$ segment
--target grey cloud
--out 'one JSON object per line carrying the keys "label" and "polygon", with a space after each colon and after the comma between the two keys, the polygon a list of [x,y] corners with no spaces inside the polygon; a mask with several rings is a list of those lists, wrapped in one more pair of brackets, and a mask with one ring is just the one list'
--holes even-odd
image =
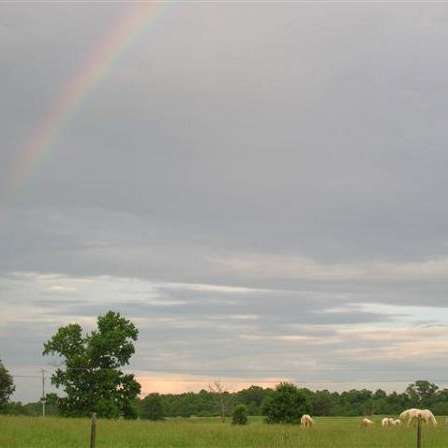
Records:
{"label": "grey cloud", "polygon": [[[52,274],[15,274],[1,280],[1,286],[6,285],[11,300],[4,304],[3,312],[11,323],[2,327],[2,338],[5,342],[4,357],[17,370],[24,369],[22,360],[26,359],[26,366],[48,363],[40,357],[43,342],[55,332],[59,325],[78,320],[87,328],[91,328],[95,316],[111,308],[123,313],[135,322],[140,330],[140,339],[137,345],[137,356],[132,367],[141,370],[152,370],[158,372],[187,372],[192,375],[238,375],[242,377],[262,379],[276,374],[282,377],[298,378],[302,381],[329,380],[323,372],[331,372],[334,381],[350,378],[361,378],[369,370],[369,377],[385,374],[385,366],[394,366],[398,372],[404,363],[395,363],[386,357],[379,365],[376,356],[370,362],[364,353],[375,353],[389,347],[400,350],[400,345],[409,343],[403,331],[394,344],[394,334],[390,334],[390,340],[376,339],[375,332],[389,331],[389,326],[403,325],[399,314],[363,312],[354,304],[339,302],[336,308],[332,299],[313,298],[309,291],[302,296],[286,291],[269,291],[202,285],[152,283],[144,280],[109,277],[69,277]],[[448,332],[439,326],[433,332],[430,326],[421,326],[420,339],[429,342],[432,335],[438,338]],[[354,367],[346,377],[344,368],[349,357]],[[436,353],[428,363],[437,363],[440,355]],[[60,300],[49,301],[48,290]],[[359,359],[355,358],[360,350],[364,355]],[[16,282],[16,288],[9,287],[11,282]]]}

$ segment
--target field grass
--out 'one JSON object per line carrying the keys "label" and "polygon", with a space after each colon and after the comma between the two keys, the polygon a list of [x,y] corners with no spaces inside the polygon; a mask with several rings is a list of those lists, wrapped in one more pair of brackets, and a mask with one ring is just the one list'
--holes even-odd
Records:
{"label": "field grass", "polygon": [[[363,448],[412,448],[416,446],[416,428],[393,428],[385,430],[380,427],[379,417],[375,428],[363,429],[359,427],[360,418],[318,418],[315,427],[307,430],[295,425],[268,425],[257,419],[252,419],[249,425],[242,427],[234,427],[229,422],[223,423],[215,419],[191,418],[193,419],[173,419],[162,422],[132,421],[116,421],[98,420],[97,433],[97,448],[267,448]],[[80,448],[89,446],[90,422],[86,419],[41,418],[0,416],[0,448]],[[439,428],[423,428],[423,448],[446,448],[448,444],[448,427],[443,424],[445,419],[440,419]]]}

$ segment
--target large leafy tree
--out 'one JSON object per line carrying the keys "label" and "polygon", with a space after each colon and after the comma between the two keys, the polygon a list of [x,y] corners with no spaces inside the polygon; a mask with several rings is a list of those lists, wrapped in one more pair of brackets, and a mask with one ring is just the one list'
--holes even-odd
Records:
{"label": "large leafy tree", "polygon": [[54,336],[44,344],[43,355],[56,355],[62,358],[65,367],[56,370],[51,380],[56,387],[65,389],[65,396],[59,399],[59,406],[62,414],[68,416],[85,416],[95,411],[100,417],[114,418],[119,416],[130,417],[134,416],[133,407],[133,402],[140,392],[141,387],[133,375],[124,373],[119,369],[128,364],[131,357],[135,352],[134,344],[138,336],[138,330],[134,324],[117,313],[110,311],[104,315],[100,315],[97,320],[97,329],[88,334],[84,334],[80,324],[71,324],[60,328]]}
{"label": "large leafy tree", "polygon": [[9,398],[15,390],[15,387],[13,383],[13,379],[8,370],[4,366],[0,359],[0,410],[5,407],[9,400]]}

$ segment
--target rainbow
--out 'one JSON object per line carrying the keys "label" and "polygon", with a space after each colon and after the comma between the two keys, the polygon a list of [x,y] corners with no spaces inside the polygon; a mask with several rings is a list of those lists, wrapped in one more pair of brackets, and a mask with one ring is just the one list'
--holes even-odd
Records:
{"label": "rainbow", "polygon": [[23,147],[19,151],[12,163],[8,178],[5,185],[5,191],[11,194],[19,190],[22,185],[42,161],[49,157],[59,135],[73,116],[79,111],[84,100],[100,81],[105,78],[118,58],[134,41],[145,30],[147,26],[160,10],[162,2],[156,2],[134,3],[128,14],[118,20],[109,33],[90,53],[78,73],[66,82],[50,109],[43,119],[33,131]]}

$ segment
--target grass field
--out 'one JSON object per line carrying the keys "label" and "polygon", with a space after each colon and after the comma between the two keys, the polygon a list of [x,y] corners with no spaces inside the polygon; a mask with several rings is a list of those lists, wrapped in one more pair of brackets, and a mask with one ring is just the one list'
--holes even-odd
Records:
{"label": "grass field", "polygon": [[[368,430],[359,428],[360,418],[318,418],[315,428],[306,430],[296,425],[268,425],[257,419],[252,419],[249,425],[242,427],[235,427],[230,424],[211,419],[174,419],[161,422],[133,421],[116,421],[98,420],[97,433],[97,448],[104,448],[231,448],[275,448],[279,447],[292,448],[356,448],[360,447],[383,448],[414,448],[416,444],[416,428],[392,428],[384,431],[380,426],[378,417],[376,427]],[[89,446],[90,422],[86,419],[10,417],[0,416],[0,448],[80,448]],[[423,448],[446,448],[448,444],[448,427],[443,425],[444,419],[440,419],[439,428],[423,428]]]}

